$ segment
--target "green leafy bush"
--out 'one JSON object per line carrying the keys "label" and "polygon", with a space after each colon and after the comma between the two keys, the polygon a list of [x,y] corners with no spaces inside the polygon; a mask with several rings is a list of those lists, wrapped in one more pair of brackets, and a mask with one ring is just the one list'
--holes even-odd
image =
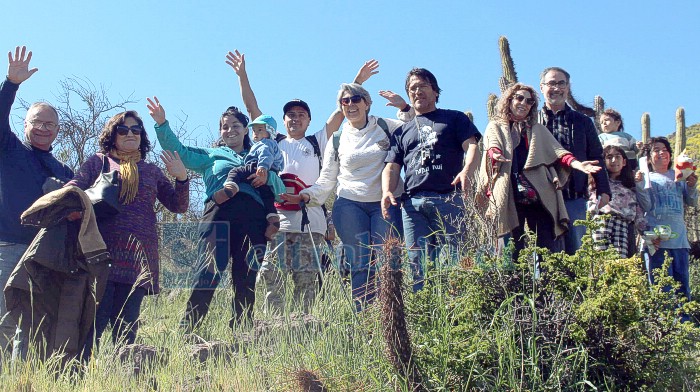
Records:
{"label": "green leafy bush", "polygon": [[[492,258],[481,264],[466,263],[450,272],[430,276],[430,284],[408,302],[418,365],[436,387],[451,390],[487,389],[546,390],[610,389],[615,390],[693,390],[699,382],[698,340],[700,330],[692,323],[680,320],[697,314],[698,304],[676,296],[672,277],[658,276],[658,285],[650,287],[640,258],[618,259],[614,253],[595,251],[589,235],[576,255],[555,254],[531,246],[521,252],[518,261],[512,264],[508,258]],[[534,252],[539,255],[540,261],[538,274],[534,267]]]}

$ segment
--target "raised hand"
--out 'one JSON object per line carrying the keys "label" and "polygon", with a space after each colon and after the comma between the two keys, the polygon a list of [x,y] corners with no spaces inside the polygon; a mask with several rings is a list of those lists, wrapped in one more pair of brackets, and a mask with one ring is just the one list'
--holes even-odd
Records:
{"label": "raised hand", "polygon": [[378,73],[378,69],[379,65],[378,60],[372,59],[364,63],[364,64],[360,69],[354,80],[354,82],[358,84],[362,84],[372,76]]}
{"label": "raised hand", "polygon": [[154,95],[153,100],[151,98],[147,98],[148,103],[147,106],[149,113],[158,126],[162,125],[166,120],[165,110],[161,105],[157,97]]}
{"label": "raised hand", "polygon": [[161,152],[161,159],[164,163],[167,171],[170,175],[174,177],[179,181],[183,181],[187,180],[187,172],[184,165],[179,156],[178,152],[170,152],[165,150]]}
{"label": "raised hand", "polygon": [[637,170],[634,175],[634,181],[637,183],[644,181],[644,174],[641,170]]}
{"label": "raised hand", "polygon": [[38,71],[38,68],[29,69],[29,64],[32,57],[32,52],[30,51],[26,54],[26,46],[16,46],[14,58],[12,52],[8,52],[8,59],[9,61],[7,77],[11,83],[19,84],[30,78],[34,73]]}
{"label": "raised hand", "polygon": [[226,62],[235,72],[239,76],[246,74],[245,63],[245,55],[240,53],[238,50],[234,50],[234,52],[229,51],[226,57]]}
{"label": "raised hand", "polygon": [[391,106],[395,107],[399,109],[403,109],[407,106],[407,102],[400,95],[388,90],[380,90],[379,95],[388,100],[385,106]]}

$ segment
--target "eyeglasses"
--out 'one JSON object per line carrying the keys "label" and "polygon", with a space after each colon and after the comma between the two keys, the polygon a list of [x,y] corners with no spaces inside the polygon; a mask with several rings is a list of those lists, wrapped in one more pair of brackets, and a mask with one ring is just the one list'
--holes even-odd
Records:
{"label": "eyeglasses", "polygon": [[351,97],[345,97],[340,99],[340,103],[345,106],[349,106],[352,101],[353,104],[357,104],[361,102],[363,98],[359,95],[355,95]]}
{"label": "eyeglasses", "polygon": [[556,87],[561,89],[567,86],[568,82],[565,80],[561,80],[559,81],[550,81],[546,83],[541,83],[551,88],[552,88]]}
{"label": "eyeglasses", "polygon": [[409,92],[414,93],[418,92],[419,90],[423,90],[432,89],[432,86],[428,84],[417,84],[419,85],[410,86],[409,88]]}
{"label": "eyeglasses", "polygon": [[527,98],[524,96],[520,94],[515,94],[514,96],[513,94],[513,99],[520,103],[522,103],[524,100],[527,105],[532,105],[535,103],[535,99],[533,98]]}
{"label": "eyeglasses", "polygon": [[40,129],[44,128],[49,131],[54,131],[58,128],[58,124],[53,122],[48,122],[36,120],[29,120],[28,122],[30,123],[33,128]]}
{"label": "eyeglasses", "polygon": [[117,125],[116,127],[116,131],[118,135],[124,136],[128,135],[128,134],[130,130],[133,135],[138,136],[143,132],[144,132],[144,128],[143,127],[139,125],[135,125],[130,127],[123,125]]}

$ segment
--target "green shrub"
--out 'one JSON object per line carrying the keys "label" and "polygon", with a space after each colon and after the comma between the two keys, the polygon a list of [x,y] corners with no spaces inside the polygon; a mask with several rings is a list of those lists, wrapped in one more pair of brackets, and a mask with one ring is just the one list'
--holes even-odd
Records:
{"label": "green shrub", "polygon": [[[468,262],[446,274],[428,276],[430,284],[408,302],[418,365],[434,384],[448,390],[492,389],[541,390],[571,390],[594,389],[627,390],[694,390],[700,379],[698,355],[699,329],[691,322],[680,322],[684,315],[697,315],[698,304],[676,296],[674,290],[663,290],[674,285],[672,277],[659,276],[657,285],[650,287],[640,258],[618,259],[613,252],[594,251],[592,239],[588,235],[581,249],[573,256],[530,247],[522,251],[517,262],[512,263],[506,258],[492,258],[471,268]],[[534,251],[540,256],[539,277],[534,270]]]}

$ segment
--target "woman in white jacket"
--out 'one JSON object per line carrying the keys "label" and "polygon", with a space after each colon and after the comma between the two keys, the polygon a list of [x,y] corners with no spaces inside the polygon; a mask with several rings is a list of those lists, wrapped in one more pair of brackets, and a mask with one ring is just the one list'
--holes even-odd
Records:
{"label": "woman in white jacket", "polygon": [[[326,147],[322,171],[319,178],[314,185],[301,191],[299,197],[310,205],[323,204],[337,186],[337,198],[334,204],[332,216],[338,234],[343,243],[345,257],[350,265],[353,296],[358,312],[366,304],[372,301],[375,295],[375,268],[372,257],[387,238],[400,236],[401,213],[398,206],[392,206],[389,219],[385,220],[382,216],[380,201],[382,197],[381,176],[393,132],[404,123],[391,119],[384,119],[369,115],[372,100],[369,93],[359,84],[342,84],[338,94],[338,105],[347,120]],[[402,109],[408,106],[403,99],[394,95],[388,104]],[[403,184],[399,184],[394,194],[398,198],[403,192]]]}

